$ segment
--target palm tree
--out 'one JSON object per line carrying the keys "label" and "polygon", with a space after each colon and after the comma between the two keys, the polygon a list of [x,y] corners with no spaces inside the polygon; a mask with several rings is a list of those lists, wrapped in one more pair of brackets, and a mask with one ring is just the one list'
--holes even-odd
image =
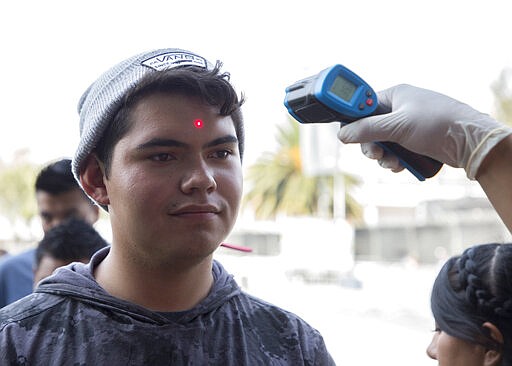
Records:
{"label": "palm tree", "polygon": [[362,216],[362,208],[349,193],[351,188],[359,184],[358,180],[352,176],[340,173],[336,176],[332,175],[308,176],[303,173],[300,146],[300,124],[290,118],[285,126],[278,126],[277,140],[279,146],[277,152],[267,152],[254,164],[249,167],[246,181],[249,187],[244,197],[244,205],[250,205],[254,208],[256,217],[263,219],[274,218],[277,214],[281,213],[293,216],[298,215],[309,215],[333,217],[334,208],[333,201],[335,179],[342,179],[345,186],[345,217],[352,221],[359,221]]}
{"label": "palm tree", "polygon": [[[35,164],[29,162],[27,158],[28,152],[26,149],[15,153],[15,160],[9,165],[0,162],[0,217],[5,217],[10,221],[13,227],[15,227],[15,221],[20,220],[25,226],[25,228],[29,226],[31,221],[37,214],[37,208],[36,201],[34,197],[35,192],[34,187],[37,175],[40,167]],[[19,241],[17,236],[14,241]]]}
{"label": "palm tree", "polygon": [[495,117],[502,122],[509,124],[512,124],[512,68],[504,68],[501,72],[497,80],[492,83],[491,88],[493,92],[495,100]]}

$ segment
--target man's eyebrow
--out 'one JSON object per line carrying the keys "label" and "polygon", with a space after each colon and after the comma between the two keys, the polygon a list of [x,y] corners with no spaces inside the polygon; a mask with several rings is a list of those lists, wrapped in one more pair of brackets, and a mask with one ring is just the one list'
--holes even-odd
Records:
{"label": "man's eyebrow", "polygon": [[176,140],[171,139],[167,139],[155,138],[137,146],[137,149],[140,150],[156,147],[185,147],[188,145],[184,143]]}
{"label": "man's eyebrow", "polygon": [[[138,145],[136,149],[140,150],[157,147],[187,147],[187,144],[173,139],[167,139],[155,138],[143,143]],[[204,147],[208,148],[227,143],[237,143],[238,141],[237,137],[233,135],[228,135],[215,139],[205,144]]]}
{"label": "man's eyebrow", "polygon": [[78,213],[78,209],[75,207],[73,207],[62,213],[58,212],[57,213],[53,213],[49,211],[40,211],[39,214],[42,217],[52,217],[56,214],[61,214],[61,215],[66,217],[70,217],[77,214]]}
{"label": "man's eyebrow", "polygon": [[223,144],[228,143],[238,143],[238,140],[236,136],[232,135],[227,135],[222,137],[212,140],[214,141],[208,142],[208,143],[203,146],[205,147],[214,147],[214,146]]}

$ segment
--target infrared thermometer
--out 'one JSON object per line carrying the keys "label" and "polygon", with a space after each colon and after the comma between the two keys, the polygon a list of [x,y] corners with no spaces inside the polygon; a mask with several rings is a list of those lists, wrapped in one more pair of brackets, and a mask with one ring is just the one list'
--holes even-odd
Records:
{"label": "infrared thermometer", "polygon": [[[290,114],[300,123],[318,123],[339,122],[343,124],[350,123],[367,116],[388,113],[389,111],[378,105],[378,101],[376,93],[362,78],[347,68],[339,64],[328,68],[315,75],[298,81],[286,88],[286,95],[284,103]],[[442,163],[429,157],[415,153],[394,142],[377,142],[384,150],[397,156],[401,164],[415,176],[418,180],[422,181],[435,175],[442,167]]]}

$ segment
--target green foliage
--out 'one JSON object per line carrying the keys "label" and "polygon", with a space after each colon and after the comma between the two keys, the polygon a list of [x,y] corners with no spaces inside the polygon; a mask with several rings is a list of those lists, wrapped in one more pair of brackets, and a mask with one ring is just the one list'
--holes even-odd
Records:
{"label": "green foliage", "polygon": [[493,83],[491,87],[495,97],[495,118],[502,122],[507,124],[512,125],[512,68],[505,68],[500,74],[497,80]]}
{"label": "green foliage", "polygon": [[[304,174],[302,170],[302,163],[300,151],[300,127],[298,123],[290,119],[285,126],[278,126],[277,140],[279,148],[276,152],[267,152],[254,164],[249,167],[246,179],[248,183],[249,188],[244,197],[244,205],[250,204],[254,209],[256,216],[263,219],[275,217],[278,213],[282,213],[293,216],[300,215],[317,215],[322,214],[319,201],[323,195],[327,195],[329,204],[327,215],[333,217],[334,176],[330,175],[310,177]],[[353,220],[359,220],[363,214],[360,206],[349,193],[346,193],[346,217]],[[352,176],[339,174],[337,178],[344,179],[346,191],[360,183]]]}
{"label": "green foliage", "polygon": [[15,161],[14,163],[6,166],[0,166],[0,215],[6,216],[12,223],[17,219],[22,218],[27,224],[37,213],[37,207],[35,198],[34,185],[40,167],[25,161]]}

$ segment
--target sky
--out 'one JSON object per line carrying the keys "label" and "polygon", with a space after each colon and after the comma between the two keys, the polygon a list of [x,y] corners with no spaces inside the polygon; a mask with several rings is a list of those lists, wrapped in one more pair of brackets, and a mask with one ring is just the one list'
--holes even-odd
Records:
{"label": "sky", "polygon": [[0,98],[1,102],[0,161],[9,164],[17,151],[28,150],[30,159],[39,163],[72,155],[79,138],[76,104],[83,91],[104,71],[116,63],[139,52],[157,48],[174,47],[189,49],[211,60],[222,60],[239,92],[243,92],[247,100],[244,108],[247,136],[246,165],[254,161],[263,153],[275,147],[275,126],[288,118],[283,103],[285,86],[340,62],[360,75],[378,91],[402,82],[433,89],[463,101],[485,112],[492,113],[493,99],[490,86],[504,68],[512,66],[512,49],[510,45],[509,6],[506,1],[455,1],[434,0],[423,2],[404,0],[331,1],[321,0],[312,1],[292,0],[248,2],[225,0],[167,1],[95,0],[80,2],[61,0],[35,1],[4,1],[0,7],[0,32],[2,39]]}

